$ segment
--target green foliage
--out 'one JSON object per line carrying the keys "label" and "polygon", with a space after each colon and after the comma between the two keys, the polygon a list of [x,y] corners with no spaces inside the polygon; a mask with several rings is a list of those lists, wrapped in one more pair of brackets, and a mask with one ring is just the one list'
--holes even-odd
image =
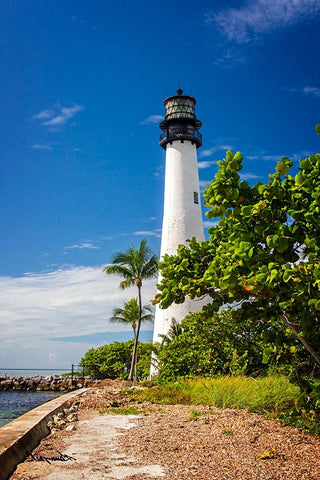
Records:
{"label": "green foliage", "polygon": [[[312,357],[320,366],[320,357],[317,351],[320,340],[319,316],[320,306],[320,153],[299,161],[298,172],[295,176],[289,175],[293,162],[285,156],[277,165],[274,174],[270,175],[268,184],[259,182],[251,187],[247,182],[240,180],[239,172],[242,167],[242,155],[228,151],[224,160],[218,162],[219,169],[214,179],[204,194],[206,206],[211,210],[206,214],[210,218],[219,218],[219,225],[209,228],[210,238],[208,242],[197,242],[193,238],[187,246],[180,245],[175,256],[166,255],[160,265],[162,279],[155,302],[166,308],[172,303],[182,303],[187,295],[192,298],[208,296],[208,305],[203,309],[208,319],[224,305],[237,304],[233,318],[244,324],[251,321],[259,329],[262,322],[266,333],[268,327],[281,337],[279,345],[265,345],[263,362],[269,363],[275,356],[284,355],[297,348],[297,340],[309,353],[309,365]],[[245,372],[244,362],[251,361],[249,353],[242,361]],[[245,353],[236,352],[240,357]],[[287,343],[282,339],[287,336]]]}
{"label": "green foliage", "polygon": [[287,409],[289,407],[293,407],[298,401],[300,397],[300,392],[298,387],[292,384],[284,377],[277,376],[253,379],[241,376],[239,377],[226,377],[206,379],[201,378],[186,380],[154,387],[141,391],[134,395],[141,401],[149,401],[154,403],[167,404],[211,405],[220,408],[245,408],[252,412],[264,413],[269,412],[276,414]]}
{"label": "green foliage", "polygon": [[[116,342],[96,348],[97,349],[92,348],[85,354],[81,360],[81,364],[93,369],[95,364],[98,364],[100,374],[105,378],[109,378],[114,379],[118,378],[122,379],[126,379],[130,368],[134,341],[133,340],[125,342]],[[140,342],[138,345],[138,355],[137,372],[138,376],[143,378],[148,376],[150,369],[150,363],[152,343],[144,343]]]}
{"label": "green foliage", "polygon": [[275,371],[280,371],[285,374],[290,374],[292,370],[291,364],[297,366],[306,361],[308,356],[303,347],[293,335],[290,330],[278,329],[274,322],[268,323],[239,315],[238,310],[228,309],[207,317],[205,312],[194,313],[187,316],[180,324],[180,333],[163,343],[157,351],[159,375],[162,381],[170,381],[187,376],[215,376],[223,374],[256,376],[262,373],[267,373],[271,367]]}
{"label": "green foliage", "polygon": [[320,435],[320,380],[304,380],[304,391],[302,396],[295,406],[295,407],[286,412],[283,413],[280,417],[284,423],[298,427],[308,433],[315,435]]}
{"label": "green foliage", "polygon": [[289,425],[300,429],[304,432],[313,435],[320,435],[320,423],[319,416],[314,410],[310,409],[306,409],[303,407],[296,406],[292,408],[280,414],[279,413],[279,418],[285,425]]}
{"label": "green foliage", "polygon": [[134,392],[133,399],[139,402],[147,401],[153,403],[163,405],[174,405],[178,404],[191,405],[192,403],[191,397],[189,393],[184,392],[180,384],[167,384],[169,385],[156,386],[143,390]]}
{"label": "green foliage", "polygon": [[305,390],[298,400],[292,408],[280,414],[279,417],[283,423],[300,428],[305,432],[314,435],[320,435],[320,382],[317,380],[312,380],[304,383]]}

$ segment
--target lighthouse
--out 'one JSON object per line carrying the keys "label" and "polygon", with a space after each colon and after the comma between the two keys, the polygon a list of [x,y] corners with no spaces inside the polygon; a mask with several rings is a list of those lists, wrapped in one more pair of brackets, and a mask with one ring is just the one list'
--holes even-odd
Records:
{"label": "lighthouse", "polygon": [[[160,257],[162,258],[166,254],[172,255],[177,253],[178,244],[186,244],[186,240],[194,237],[199,241],[204,241],[204,236],[200,197],[199,179],[197,161],[197,150],[202,144],[202,136],[199,131],[203,124],[196,118],[195,111],[196,99],[190,96],[184,95],[180,87],[174,96],[167,97],[163,103],[166,110],[165,119],[160,123],[160,127],[163,132],[160,136],[160,145],[166,152],[163,220]],[[179,322],[190,312],[201,310],[203,303],[187,298],[183,304],[173,304],[166,309],[162,309],[157,305],[155,316],[153,342],[162,342],[162,335],[166,335],[174,319]]]}

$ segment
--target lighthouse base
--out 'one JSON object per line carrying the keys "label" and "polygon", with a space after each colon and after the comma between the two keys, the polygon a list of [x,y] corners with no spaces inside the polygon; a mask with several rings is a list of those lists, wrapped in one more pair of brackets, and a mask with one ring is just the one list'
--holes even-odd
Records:
{"label": "lighthouse base", "polygon": [[[153,340],[153,344],[157,343],[161,343],[166,335],[170,334],[169,330],[174,320],[179,323],[190,313],[201,311],[203,306],[209,303],[209,299],[194,299],[186,298],[184,303],[180,304],[173,304],[166,309],[161,309],[157,304],[156,310]],[[152,358],[150,372],[150,377],[156,376],[158,373],[157,358],[153,353]]]}

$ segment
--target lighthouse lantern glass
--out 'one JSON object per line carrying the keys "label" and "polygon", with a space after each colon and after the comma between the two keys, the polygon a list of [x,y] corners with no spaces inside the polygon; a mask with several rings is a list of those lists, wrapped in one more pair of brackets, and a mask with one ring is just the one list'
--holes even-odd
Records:
{"label": "lighthouse lantern glass", "polygon": [[195,118],[194,102],[189,98],[181,96],[182,97],[176,97],[169,99],[166,103],[166,120],[172,119],[185,118]]}

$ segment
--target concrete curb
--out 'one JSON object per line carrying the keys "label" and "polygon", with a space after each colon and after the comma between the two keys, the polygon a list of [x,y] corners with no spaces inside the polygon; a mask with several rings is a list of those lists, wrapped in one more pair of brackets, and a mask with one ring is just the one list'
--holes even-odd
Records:
{"label": "concrete curb", "polygon": [[13,472],[18,464],[22,462],[26,457],[28,452],[32,451],[42,438],[48,435],[50,431],[47,424],[56,414],[63,410],[67,402],[83,394],[89,390],[88,388],[83,388],[66,394],[45,403],[28,412],[4,426],[0,428],[0,480],[7,480]]}

